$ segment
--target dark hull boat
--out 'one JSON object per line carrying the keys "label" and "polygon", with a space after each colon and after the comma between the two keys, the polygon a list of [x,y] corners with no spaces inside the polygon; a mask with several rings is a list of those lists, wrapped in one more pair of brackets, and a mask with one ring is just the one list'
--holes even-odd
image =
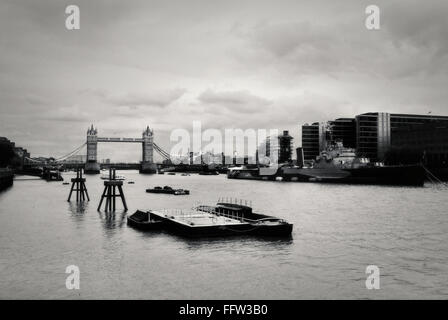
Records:
{"label": "dark hull boat", "polygon": [[48,168],[44,168],[42,175],[43,178],[47,181],[62,181],[64,180],[63,177],[62,177],[59,169]]}
{"label": "dark hull boat", "polygon": [[422,165],[403,165],[401,166],[386,166],[337,169],[339,168],[304,168],[289,166],[283,166],[273,175],[264,175],[260,173],[258,169],[247,169],[243,168],[229,171],[227,178],[232,179],[265,180],[279,180],[286,181],[311,182],[354,184],[412,186],[423,186],[426,177],[426,173]]}
{"label": "dark hull boat", "polygon": [[162,221],[153,219],[149,213],[150,212],[146,212],[138,210],[134,213],[134,214],[128,217],[127,218],[127,224],[133,227],[143,230],[161,230],[163,227],[163,223]]}
{"label": "dark hull boat", "polygon": [[337,183],[360,184],[392,185],[415,186],[423,186],[426,175],[424,168],[419,165],[404,165],[402,166],[387,166],[352,168],[335,169],[319,168],[302,168],[284,167],[280,169],[282,180],[291,181],[318,182]]}
{"label": "dark hull boat", "polygon": [[[281,219],[271,216],[253,213],[251,207],[239,204],[235,204],[224,202],[220,202],[215,206],[200,206],[192,210],[162,211],[158,211],[152,210],[147,212],[148,216],[145,221],[156,221],[165,230],[187,237],[206,237],[223,236],[246,235],[269,237],[288,237],[292,234],[293,225]],[[133,216],[128,218],[128,223],[133,226],[144,229],[146,225],[133,222],[129,223]]]}
{"label": "dark hull boat", "polygon": [[215,171],[202,171],[197,174],[201,175],[219,175],[219,172],[214,170]]}
{"label": "dark hull boat", "polygon": [[168,186],[166,186],[162,188],[160,187],[156,187],[152,189],[146,189],[146,192],[149,193],[169,194],[176,195],[188,195],[190,194],[189,190],[185,189],[174,189]]}

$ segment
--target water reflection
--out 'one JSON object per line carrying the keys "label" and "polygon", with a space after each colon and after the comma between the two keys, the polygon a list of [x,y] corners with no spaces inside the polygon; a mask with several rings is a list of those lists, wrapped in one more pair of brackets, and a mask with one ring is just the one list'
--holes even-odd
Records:
{"label": "water reflection", "polygon": [[118,212],[106,212],[98,211],[99,218],[103,221],[103,227],[107,233],[108,230],[114,229],[121,228],[125,225],[126,225],[126,211],[122,210],[124,211]]}
{"label": "water reflection", "polygon": [[184,243],[182,247],[188,250],[195,250],[208,249],[212,248],[217,249],[221,248],[225,249],[233,245],[234,247],[236,242],[240,246],[249,246],[252,248],[268,248],[268,250],[275,248],[280,250],[293,244],[293,236],[281,237],[260,237],[248,235],[223,236],[192,238],[183,236],[164,230],[153,230],[149,231],[131,227],[134,232],[140,233],[143,238],[152,238],[158,236],[170,238],[178,243]]}
{"label": "water reflection", "polygon": [[171,235],[177,240],[185,243],[185,248],[189,250],[197,250],[215,248],[213,249],[224,248],[222,249],[237,245],[238,247],[247,246],[254,248],[258,247],[267,250],[275,249],[280,250],[293,244],[293,240],[292,236],[284,237],[260,237],[248,235],[240,235],[220,237],[213,237],[189,238],[175,235]]}
{"label": "water reflection", "polygon": [[76,221],[80,221],[84,220],[85,213],[88,212],[89,204],[90,203],[86,201],[84,202],[80,202],[70,201],[69,204],[69,211],[71,215],[72,218]]}

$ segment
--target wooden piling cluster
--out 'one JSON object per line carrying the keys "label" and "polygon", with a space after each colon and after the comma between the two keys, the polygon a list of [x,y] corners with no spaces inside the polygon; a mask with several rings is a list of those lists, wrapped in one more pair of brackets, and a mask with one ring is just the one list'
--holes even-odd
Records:
{"label": "wooden piling cluster", "polygon": [[[104,198],[106,198],[105,207],[105,211],[108,212],[115,211],[116,207],[116,198],[119,197],[121,198],[125,211],[128,210],[124,194],[122,187],[124,181],[116,180],[116,174],[115,169],[110,168],[109,173],[109,180],[104,181],[104,185],[105,187],[103,192],[101,198],[99,205],[97,209],[99,211],[103,202]],[[118,190],[118,195],[117,193]]]}
{"label": "wooden piling cluster", "polygon": [[76,177],[71,179],[72,184],[68,199],[67,201],[71,201],[72,192],[76,190],[76,200],[77,202],[81,201],[85,201],[86,197],[88,202],[90,200],[85,183],[86,179],[82,177],[82,169],[78,168],[76,172],[77,176]]}

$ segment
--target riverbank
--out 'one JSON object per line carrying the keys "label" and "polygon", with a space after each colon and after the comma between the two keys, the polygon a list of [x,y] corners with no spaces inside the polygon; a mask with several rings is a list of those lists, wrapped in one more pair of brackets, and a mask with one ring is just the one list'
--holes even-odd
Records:
{"label": "riverbank", "polygon": [[0,191],[2,191],[13,185],[13,182],[14,174],[12,170],[4,168],[0,168]]}

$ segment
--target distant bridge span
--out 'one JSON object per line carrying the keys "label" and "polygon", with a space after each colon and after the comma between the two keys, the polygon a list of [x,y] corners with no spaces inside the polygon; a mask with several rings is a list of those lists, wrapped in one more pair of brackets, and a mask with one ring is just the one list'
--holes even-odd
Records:
{"label": "distant bridge span", "polygon": [[120,138],[98,137],[97,133],[98,133],[97,129],[92,126],[87,131],[87,157],[85,167],[85,173],[100,173],[100,166],[97,160],[97,146],[98,142],[110,142],[133,143],[142,143],[142,159],[140,171],[142,173],[154,173],[157,171],[157,167],[153,160],[153,155],[154,149],[166,159],[169,159],[169,154],[156,145],[153,140],[154,136],[153,130],[148,127],[143,131],[142,138]]}
{"label": "distant bridge span", "polygon": [[100,173],[100,165],[97,160],[97,146],[98,142],[141,143],[142,145],[142,160],[139,168],[141,173],[155,173],[157,170],[157,166],[153,160],[154,149],[164,159],[170,160],[170,154],[165,151],[156,144],[153,139],[154,137],[154,131],[148,127],[143,131],[142,138],[98,137],[98,130],[92,126],[87,131],[87,137],[85,142],[67,154],[50,162],[38,159],[26,158],[30,165],[49,165],[60,164],[65,160],[78,153],[82,150],[84,146],[87,146],[87,155],[84,167],[86,173]]}
{"label": "distant bridge span", "polygon": [[99,142],[122,142],[139,143],[143,143],[145,139],[141,138],[112,138],[98,137],[97,140]]}

